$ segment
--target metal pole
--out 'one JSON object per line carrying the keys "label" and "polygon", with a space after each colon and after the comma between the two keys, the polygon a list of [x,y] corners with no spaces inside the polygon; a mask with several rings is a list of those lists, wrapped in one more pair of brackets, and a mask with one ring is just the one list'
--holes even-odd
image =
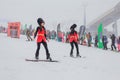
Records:
{"label": "metal pole", "polygon": [[86,28],[86,6],[84,6],[84,25]]}

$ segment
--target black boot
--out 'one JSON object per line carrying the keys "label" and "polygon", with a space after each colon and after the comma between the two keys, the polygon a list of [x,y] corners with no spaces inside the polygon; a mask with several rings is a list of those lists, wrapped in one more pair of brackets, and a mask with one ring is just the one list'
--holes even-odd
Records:
{"label": "black boot", "polygon": [[81,59],[81,57],[78,53],[76,57],[80,57]]}
{"label": "black boot", "polygon": [[75,57],[73,55],[73,51],[70,52],[70,57]]}
{"label": "black boot", "polygon": [[46,59],[52,61],[52,59],[53,58],[49,57]]}
{"label": "black boot", "polygon": [[74,57],[73,54],[70,54],[70,57]]}
{"label": "black boot", "polygon": [[40,58],[37,56],[35,56],[35,59],[38,60]]}
{"label": "black boot", "polygon": [[46,59],[52,61],[52,57],[51,59],[50,54],[48,54]]}
{"label": "black boot", "polygon": [[35,59],[37,59],[38,61],[39,57],[39,53],[36,53],[35,55]]}

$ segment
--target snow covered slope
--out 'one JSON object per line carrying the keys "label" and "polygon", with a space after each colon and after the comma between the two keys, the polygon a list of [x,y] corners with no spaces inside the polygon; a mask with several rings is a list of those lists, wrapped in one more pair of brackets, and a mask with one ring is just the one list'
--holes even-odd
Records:
{"label": "snow covered slope", "polygon": [[[70,48],[71,48],[69,44],[61,43],[53,41],[49,41],[48,44],[48,45],[51,55],[52,58],[59,61],[58,63],[38,62],[26,62],[25,59],[26,58],[34,59],[34,54],[36,50],[36,43],[35,41],[31,42],[27,42],[25,36],[21,36],[21,38],[19,39],[10,38],[5,34],[1,34],[0,32],[0,80],[120,80],[120,53],[117,53],[109,51],[105,51],[100,49],[94,48],[89,48],[85,46],[81,46],[79,45],[80,54],[86,58],[70,58],[69,56]],[[44,59],[46,58],[45,53],[43,46],[41,46],[40,55],[40,59]],[[76,53],[75,51],[74,49],[74,53]]]}

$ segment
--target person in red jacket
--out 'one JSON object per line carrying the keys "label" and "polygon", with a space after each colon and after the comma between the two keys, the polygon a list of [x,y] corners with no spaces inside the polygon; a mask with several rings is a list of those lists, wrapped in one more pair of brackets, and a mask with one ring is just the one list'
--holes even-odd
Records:
{"label": "person in red jacket", "polygon": [[78,44],[79,39],[77,31],[75,31],[75,28],[78,26],[75,24],[73,24],[70,28],[71,31],[68,36],[67,40],[69,40],[71,47],[71,49],[70,56],[73,57],[73,53],[74,45],[75,45],[77,51],[77,55],[75,56],[80,57],[82,56],[79,55],[79,51]]}
{"label": "person in red jacket", "polygon": [[46,51],[46,57],[47,55],[46,59],[51,60],[52,60],[50,56],[50,54],[47,46],[46,37],[46,30],[44,26],[45,24],[44,20],[42,18],[38,18],[37,22],[39,26],[37,28],[34,35],[34,39],[35,39],[37,35],[37,49],[35,54],[35,58],[38,59],[39,59],[39,52],[41,43],[42,43]]}

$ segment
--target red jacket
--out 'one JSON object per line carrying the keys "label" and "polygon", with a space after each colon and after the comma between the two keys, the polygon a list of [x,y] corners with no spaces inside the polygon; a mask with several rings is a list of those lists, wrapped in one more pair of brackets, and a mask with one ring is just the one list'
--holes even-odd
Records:
{"label": "red jacket", "polygon": [[77,42],[78,40],[78,36],[77,32],[74,32],[74,34],[69,34],[68,36],[69,42],[74,42],[72,41]]}
{"label": "red jacket", "polygon": [[46,42],[46,31],[44,27],[43,26],[41,30],[40,31],[40,27],[38,27],[35,33],[34,38],[35,38],[37,34],[37,42],[42,42],[42,41]]}

